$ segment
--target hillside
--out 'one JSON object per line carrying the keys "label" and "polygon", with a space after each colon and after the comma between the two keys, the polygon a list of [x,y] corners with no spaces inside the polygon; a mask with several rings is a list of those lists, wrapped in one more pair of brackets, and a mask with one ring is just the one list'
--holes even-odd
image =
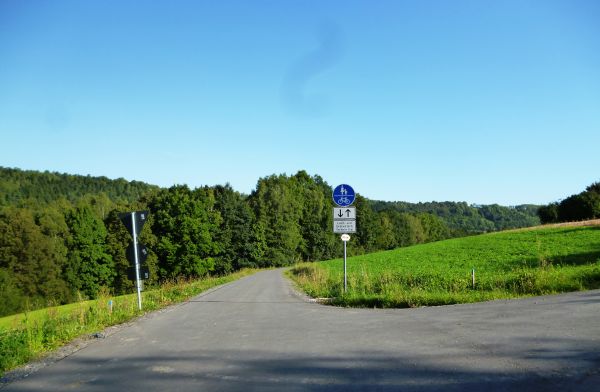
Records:
{"label": "hillside", "polygon": [[74,202],[89,194],[95,195],[104,194],[113,202],[124,203],[136,202],[141,196],[150,191],[159,189],[158,187],[137,181],[127,181],[121,178],[113,180],[106,177],[94,177],[51,172],[30,171],[11,168],[0,167],[0,206],[7,205],[16,205],[28,201],[44,204],[52,202],[60,198],[66,198],[69,202]]}
{"label": "hillside", "polygon": [[[348,258],[348,293],[342,293],[343,270],[342,261],[338,259],[314,265],[303,265],[294,269],[293,275],[301,287],[314,297],[333,298],[333,302],[340,305],[361,306],[399,307],[449,304],[533,295],[540,295],[600,288],[600,225],[588,222],[592,226],[544,227],[533,229],[502,232],[447,240]],[[475,269],[475,286],[471,278]]]}
{"label": "hillside", "polygon": [[[63,197],[73,204],[85,196],[103,194],[114,203],[128,204],[138,201],[142,195],[161,188],[139,181],[128,181],[122,178],[113,179],[53,172],[43,172],[0,167],[0,206],[19,205],[28,202],[47,204]],[[496,204],[475,206],[462,202],[432,202],[418,203],[379,201],[369,201],[372,209],[376,212],[393,210],[402,213],[418,214],[427,213],[439,217],[451,229],[465,233],[479,233],[539,225],[540,221],[537,215],[538,205],[522,205],[511,207],[500,206]]]}
{"label": "hillside", "polygon": [[467,233],[480,233],[540,225],[540,220],[537,214],[539,206],[530,204],[507,207],[496,204],[488,205],[469,205],[464,202],[430,202],[420,203],[372,201],[372,206],[375,211],[387,211],[391,210],[403,213],[427,213],[440,217],[449,228]]}

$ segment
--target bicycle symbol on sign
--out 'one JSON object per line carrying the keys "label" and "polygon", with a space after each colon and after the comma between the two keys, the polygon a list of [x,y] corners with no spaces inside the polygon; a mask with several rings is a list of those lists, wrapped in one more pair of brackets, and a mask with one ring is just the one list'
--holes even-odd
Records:
{"label": "bicycle symbol on sign", "polygon": [[342,198],[337,199],[337,204],[340,205],[348,205],[352,204],[352,200],[349,198],[345,196],[341,197]]}

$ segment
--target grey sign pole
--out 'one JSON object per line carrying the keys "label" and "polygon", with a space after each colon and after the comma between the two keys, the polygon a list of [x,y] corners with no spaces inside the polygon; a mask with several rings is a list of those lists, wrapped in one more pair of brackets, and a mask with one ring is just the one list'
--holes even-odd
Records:
{"label": "grey sign pole", "polygon": [[351,239],[348,233],[356,233],[356,208],[351,206],[355,200],[356,196],[353,188],[346,184],[340,184],[333,190],[332,195],[333,201],[339,207],[334,207],[333,212],[333,229],[334,233],[343,233],[341,238],[344,243],[344,293],[347,293],[347,241]]}
{"label": "grey sign pole", "polygon": [[346,293],[347,289],[347,241],[343,240],[344,246],[344,293]]}
{"label": "grey sign pole", "polygon": [[350,239],[349,235],[345,233],[341,237],[342,240],[344,245],[344,293],[348,292],[347,291],[347,243]]}
{"label": "grey sign pole", "polygon": [[137,288],[138,302],[138,307],[140,311],[142,309],[141,292],[140,270],[139,265],[139,261],[137,241],[136,226],[136,221],[135,212],[131,212],[132,227],[134,255],[135,261],[136,283]]}

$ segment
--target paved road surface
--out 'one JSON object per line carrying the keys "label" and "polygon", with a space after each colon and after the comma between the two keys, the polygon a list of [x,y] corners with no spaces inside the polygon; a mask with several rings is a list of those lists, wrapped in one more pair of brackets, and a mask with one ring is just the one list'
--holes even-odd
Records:
{"label": "paved road surface", "polygon": [[266,271],[224,286],[184,304],[139,320],[105,339],[99,339],[84,349],[21,380],[8,385],[7,391],[274,391],[600,391],[600,291],[479,304],[396,310],[342,309],[308,303],[293,295],[288,283],[279,271]]}

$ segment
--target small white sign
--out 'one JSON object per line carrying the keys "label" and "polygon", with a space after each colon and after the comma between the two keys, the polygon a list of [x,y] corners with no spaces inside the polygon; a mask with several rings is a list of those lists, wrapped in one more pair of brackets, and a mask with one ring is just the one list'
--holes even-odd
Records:
{"label": "small white sign", "polygon": [[341,240],[345,242],[349,241],[351,237],[349,237],[351,236],[347,234],[343,234],[341,237]]}
{"label": "small white sign", "polygon": [[356,231],[356,221],[354,220],[334,220],[333,223],[333,232],[336,233],[355,233]]}
{"label": "small white sign", "polygon": [[335,220],[356,219],[356,208],[354,207],[334,207],[333,210],[333,219]]}

